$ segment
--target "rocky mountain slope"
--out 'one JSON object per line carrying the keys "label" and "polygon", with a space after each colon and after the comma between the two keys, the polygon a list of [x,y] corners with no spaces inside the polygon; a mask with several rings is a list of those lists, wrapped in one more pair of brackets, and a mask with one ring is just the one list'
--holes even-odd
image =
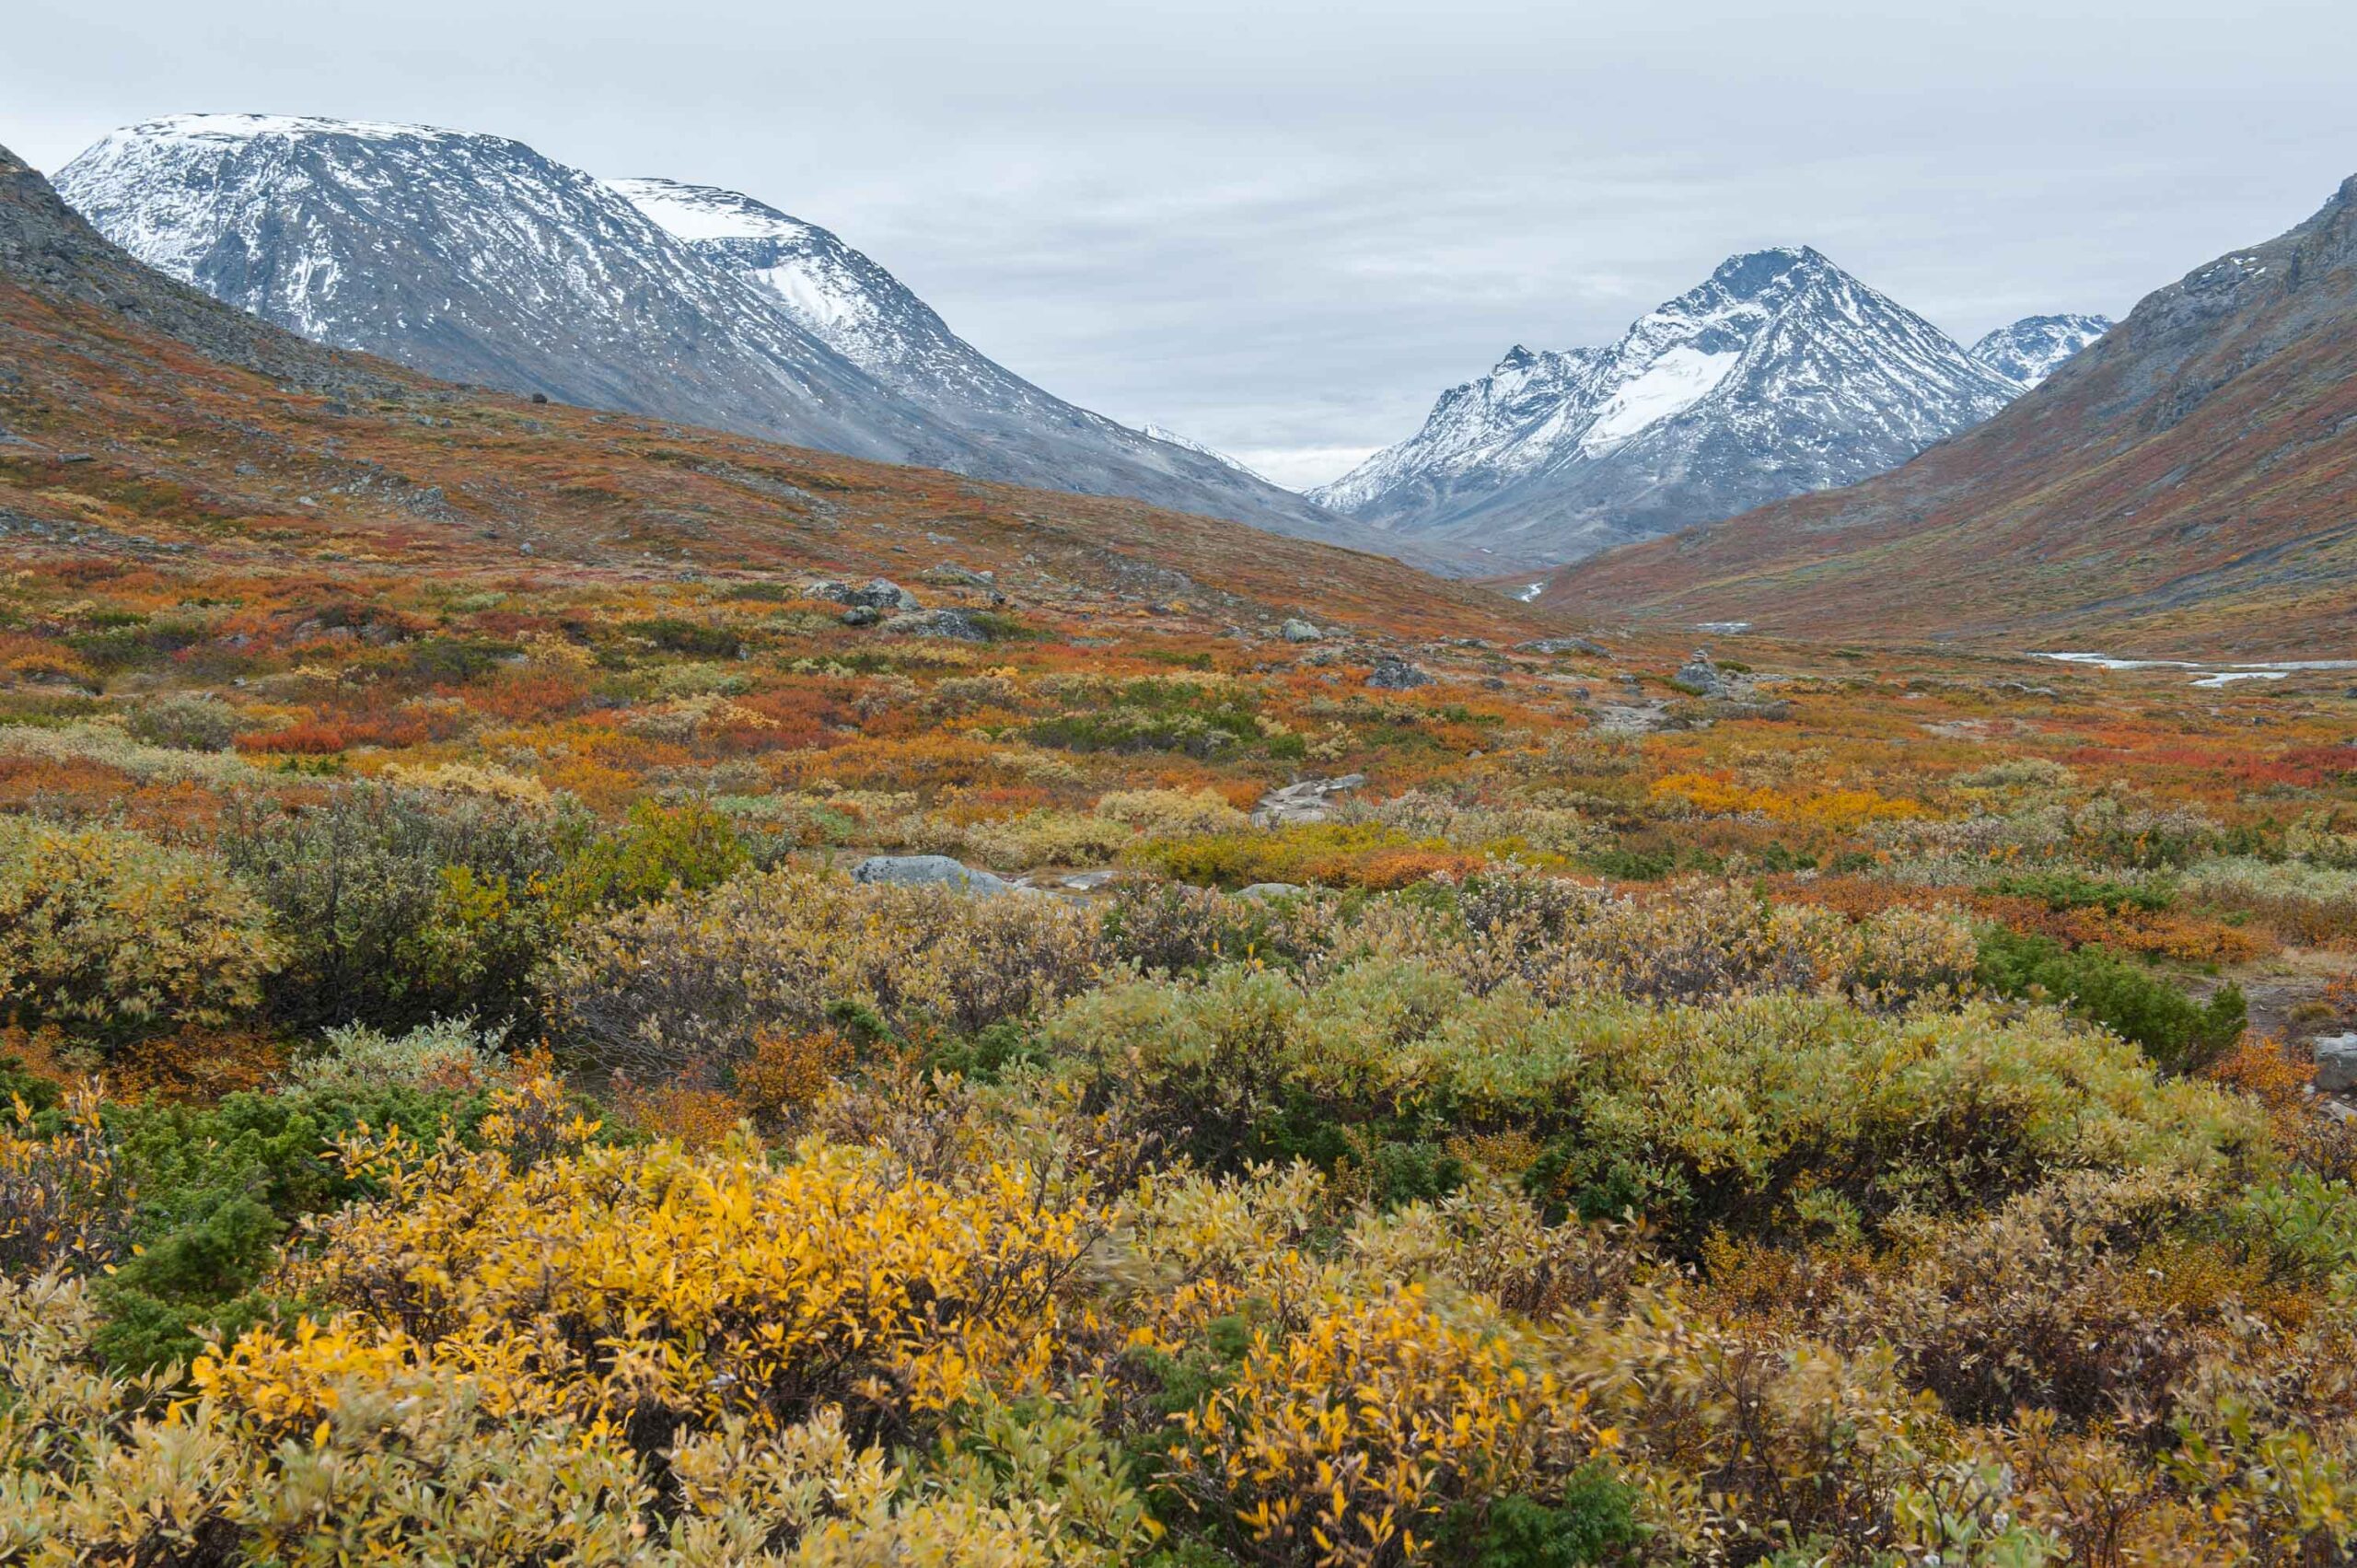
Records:
{"label": "rocky mountain slope", "polygon": [[2028,317],[1987,333],[1969,349],[1971,358],[2026,389],[2043,382],[2067,359],[2094,343],[2116,323],[2099,315],[2062,314]]}
{"label": "rocky mountain slope", "polygon": [[712,424],[886,460],[970,464],[980,455],[961,434],[881,389],[741,279],[714,272],[598,182],[507,139],[405,126],[250,115],[180,116],[117,131],[81,154],[58,175],[57,191],[108,237],[149,265],[311,340],[384,354],[435,375],[581,403]]}
{"label": "rocky mountain slope", "polygon": [[881,460],[937,466],[981,477],[1143,499],[1350,543],[1365,536],[1304,500],[1057,401],[975,353],[884,270],[824,232],[731,194],[675,186],[663,215],[701,205],[702,223],[679,235],[620,191],[507,139],[423,128],[270,116],[212,115],[157,121],[110,134],[59,172],[58,190],[111,239],[157,268],[312,340],[379,354],[441,377],[760,436]]}
{"label": "rocky mountain slope", "polygon": [[886,269],[829,231],[740,192],[659,179],[621,179],[609,185],[714,267],[749,277],[781,300],[798,324],[887,386],[974,436],[1001,463],[1024,469],[1017,477],[1089,493],[1125,494],[1350,543],[1382,543],[1215,453],[1155,430],[1139,431],[1063,401],[997,364],[954,332],[935,310]]}
{"label": "rocky mountain slope", "polygon": [[1642,318],[1614,345],[1543,354],[1517,346],[1489,375],[1443,394],[1422,430],[1310,496],[1336,511],[1404,537],[1480,547],[1505,567],[1560,563],[1794,494],[1852,482],[1902,462],[1927,446],[1990,416],[2019,392],[2017,385],[1975,361],[1935,327],[1857,281],[1811,248],[1771,250],[1729,259],[1701,285]]}
{"label": "rocky mountain slope", "polygon": [[300,339],[138,263],[64,205],[40,174],[0,148],[0,558],[67,555],[177,571],[316,574],[323,580],[401,571],[461,580],[714,582],[767,595],[808,577],[989,571],[1014,603],[1046,602],[1117,625],[1134,619],[1214,634],[1231,624],[1268,632],[1294,614],[1382,636],[1534,636],[1547,622],[1476,587],[1439,581],[1393,561],[1128,501],[1001,486],[935,470],[890,465],[442,382],[384,360]]}
{"label": "rocky mountain slope", "polygon": [[1802,497],[1575,566],[1553,576],[1540,602],[1617,620],[1752,621],[1760,630],[1855,635],[1935,633],[2024,647],[2070,642],[2111,652],[2348,656],[2357,645],[2357,179],[2351,180],[2310,219],[2279,238],[2220,257],[2144,298],[2130,316],[2000,415],[1892,472],[1843,491]]}

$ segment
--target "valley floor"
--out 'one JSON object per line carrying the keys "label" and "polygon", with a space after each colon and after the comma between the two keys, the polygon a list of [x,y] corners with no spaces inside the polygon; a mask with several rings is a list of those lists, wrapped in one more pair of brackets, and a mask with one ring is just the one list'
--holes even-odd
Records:
{"label": "valley floor", "polygon": [[[320,536],[246,567],[209,547],[139,553],[17,535],[0,597],[0,1077],[17,1104],[0,1155],[0,1562],[1360,1564],[2341,1562],[2357,1520],[2357,1135],[2331,1110],[2357,1073],[2357,687],[2323,668],[2205,690],[2177,671],[1711,635],[1530,646],[1535,623],[1438,632],[1370,601],[1282,635],[1274,614],[1168,586],[1091,589],[970,548],[978,528],[914,541],[892,593],[793,570],[480,558],[421,571]],[[1029,887],[927,883],[923,854]]]}

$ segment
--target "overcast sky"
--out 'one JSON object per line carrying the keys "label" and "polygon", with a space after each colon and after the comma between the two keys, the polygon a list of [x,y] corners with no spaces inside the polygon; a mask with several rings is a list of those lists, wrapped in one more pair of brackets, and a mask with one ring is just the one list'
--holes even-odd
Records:
{"label": "overcast sky", "polygon": [[509,134],[596,174],[659,175],[735,187],[832,229],[896,272],[976,345],[1057,393],[1129,422],[1153,420],[1235,453],[1285,482],[1313,482],[1413,429],[1440,389],[1482,372],[1507,346],[1598,343],[1738,250],[1804,241],[1964,340],[2022,314],[2074,308],[2120,315],[2145,291],[2308,215],[2357,165],[2357,5],[2348,0],[2145,0],[1584,3],[1029,0],[7,0],[0,41],[0,141],[49,169],[114,125],[176,111],[262,111],[409,121]]}

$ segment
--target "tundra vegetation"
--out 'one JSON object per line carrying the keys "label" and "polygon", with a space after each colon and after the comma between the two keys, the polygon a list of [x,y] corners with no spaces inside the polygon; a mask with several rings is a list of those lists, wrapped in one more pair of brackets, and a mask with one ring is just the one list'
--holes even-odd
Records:
{"label": "tundra vegetation", "polygon": [[[1687,649],[1634,639],[1556,654],[1343,625],[1311,645],[1114,598],[993,604],[970,570],[919,587],[970,610],[982,642],[860,627],[790,576],[192,569],[75,558],[0,580],[0,1563],[1031,1564],[1303,1568],[2345,1562],[2357,1530],[2357,1141],[2313,1083],[2309,1042],[2357,1028],[2357,702],[2323,676],[2226,688],[1944,653],[1742,645],[1752,701],[1692,697],[1669,683]],[[946,854],[1036,886],[1001,894],[853,881],[871,854]],[[1356,774],[1318,814],[1255,822],[1262,796],[1296,779]],[[1395,691],[1364,681],[1387,654],[1433,677]]]}

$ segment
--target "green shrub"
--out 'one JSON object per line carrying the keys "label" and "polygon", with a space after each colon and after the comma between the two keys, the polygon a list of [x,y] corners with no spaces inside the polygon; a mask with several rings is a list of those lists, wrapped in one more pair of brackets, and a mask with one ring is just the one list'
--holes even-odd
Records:
{"label": "green shrub", "polygon": [[496,1023],[525,1017],[530,1010],[528,979],[555,935],[546,891],[586,825],[574,815],[471,797],[361,785],[339,790],[327,803],[292,816],[248,804],[232,820],[222,841],[227,860],[274,911],[291,956],[269,993],[273,1013],[290,1027],[305,1029],[354,1021],[401,1030],[440,1016],[477,1016]]}
{"label": "green shrub", "polygon": [[154,1103],[110,1106],[103,1113],[116,1164],[137,1200],[131,1236],[140,1249],[95,1287],[106,1321],[93,1342],[106,1361],[122,1369],[142,1370],[188,1359],[215,1330],[227,1338],[288,1307],[259,1289],[292,1222],[366,1193],[333,1156],[333,1143],[363,1125],[381,1131],[395,1124],[428,1138],[444,1123],[470,1135],[488,1106],[486,1098],[392,1086],[274,1094],[238,1093],[206,1108]]}
{"label": "green shrub", "polygon": [[665,897],[674,889],[694,893],[717,886],[745,867],[749,857],[729,817],[701,800],[675,807],[641,802],[619,828],[590,839],[555,878],[553,900],[558,918],[568,921],[597,910],[626,908]]}
{"label": "green shrub", "polygon": [[2056,912],[2092,908],[2157,912],[2169,909],[2175,899],[2169,887],[2156,884],[2129,884],[2085,877],[2071,872],[2047,871],[2015,874],[1987,884],[1984,890],[2004,896],[2036,899]]}
{"label": "green shrub", "polygon": [[2007,1023],[1989,1005],[1889,1017],[1828,998],[1781,993],[1663,1009],[1597,998],[1550,1009],[1515,983],[1476,996],[1460,981],[1420,964],[1368,960],[1313,981],[1230,966],[1197,981],[1137,981],[1108,986],[1064,1004],[1040,1030],[1050,1058],[1097,1094],[1131,1100],[1145,1125],[1214,1170],[1297,1157],[1331,1168],[1348,1163],[1399,1197],[1446,1188],[1452,1174],[1434,1158],[1458,1136],[1512,1134],[1537,1153],[1525,1181],[1550,1206],[1603,1216],[1633,1206],[1682,1244],[1714,1227],[1769,1232],[1801,1225],[1836,1201],[1869,1224],[1903,1210],[1971,1208],[2002,1199],[2060,1168],[2211,1170],[2264,1143],[2257,1112],[2239,1099],[2189,1081],[2161,1082],[2132,1048],[2072,1028],[2051,1011]]}
{"label": "green shrub", "polygon": [[1511,1495],[1496,1499],[1484,1509],[1460,1505],[1445,1520],[1437,1540],[1440,1560],[1473,1568],[1582,1568],[1623,1561],[1644,1539],[1635,1515],[1636,1493],[1599,1463],[1574,1472],[1555,1502]]}
{"label": "green shrub", "polygon": [[256,1005],[282,952],[266,929],[266,910],[245,889],[227,879],[219,862],[192,851],[158,844],[133,831],[101,829],[71,831],[20,819],[0,819],[0,1016],[29,1029],[52,1024],[78,1040],[105,1048],[184,1024],[218,1025]]}
{"label": "green shrub", "polygon": [[2219,1058],[2238,1040],[2247,1022],[2246,1000],[2238,986],[2224,984],[2204,1004],[2199,1004],[2151,971],[2090,947],[2072,950],[2049,938],[1992,927],[1980,935],[1980,982],[1995,992],[2014,998],[2047,994],[2067,1004],[2073,1010],[2141,1046],[2155,1063],[2173,1073],[2189,1073]]}

